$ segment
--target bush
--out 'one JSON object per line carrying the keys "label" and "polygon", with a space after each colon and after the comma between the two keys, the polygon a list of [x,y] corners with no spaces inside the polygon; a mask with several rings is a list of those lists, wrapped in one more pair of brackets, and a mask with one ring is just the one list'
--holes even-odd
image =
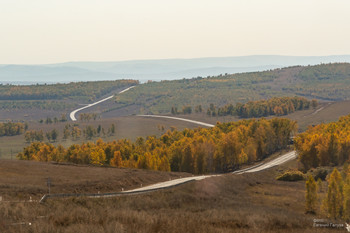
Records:
{"label": "bush", "polygon": [[277,180],[286,181],[296,181],[303,180],[305,179],[305,175],[301,172],[296,170],[291,170],[287,171],[280,175],[276,177]]}
{"label": "bush", "polygon": [[314,170],[313,175],[315,180],[316,180],[320,179],[324,181],[326,178],[328,174],[328,171],[326,169],[322,168],[318,168]]}

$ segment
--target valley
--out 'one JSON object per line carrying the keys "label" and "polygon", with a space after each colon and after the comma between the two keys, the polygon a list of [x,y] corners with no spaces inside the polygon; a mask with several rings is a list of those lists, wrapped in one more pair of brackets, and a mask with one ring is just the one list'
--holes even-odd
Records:
{"label": "valley", "polygon": [[[288,142],[291,136],[296,136],[313,126],[337,121],[340,117],[350,115],[350,103],[346,93],[348,64],[340,64],[311,67],[295,67],[263,72],[176,81],[156,82],[135,85],[134,81],[115,82],[116,87],[109,89],[110,83],[98,82],[101,91],[92,97],[88,93],[94,83],[81,84],[80,96],[75,96],[68,92],[65,98],[52,99],[52,95],[60,86],[48,86],[52,90],[35,105],[28,104],[39,97],[30,90],[43,87],[14,87],[31,99],[14,97],[1,91],[0,114],[2,122],[24,122],[28,127],[22,135],[0,137],[0,210],[1,215],[0,230],[7,232],[51,232],[164,232],[233,232],[328,232],[329,229],[313,228],[313,222],[316,217],[327,218],[327,214],[320,209],[316,214],[305,213],[305,176],[316,173],[318,168],[305,169],[296,156],[293,145]],[[224,105],[283,96],[294,96],[317,98],[317,106],[278,115],[274,114],[261,118],[246,118],[235,115],[206,114],[211,105],[220,107]],[[86,197],[52,198],[39,205],[40,198],[48,192],[47,181],[50,177],[50,193],[91,194],[130,192],[145,190],[149,187],[160,187],[161,183],[182,184],[175,187],[138,194],[94,199]],[[304,171],[302,180],[291,182],[282,181],[275,178],[290,171]],[[317,191],[320,198],[326,198],[328,181],[319,181],[324,188]],[[179,110],[188,104],[192,110],[189,114],[185,112],[171,113],[171,108],[177,106]],[[340,164],[336,166],[323,166],[328,175],[334,167],[345,173],[346,168]],[[64,103],[59,109],[47,108],[49,100]],[[315,86],[320,77],[323,81],[331,71],[336,73],[334,80],[330,79]],[[43,135],[42,140],[26,139],[30,132]],[[304,89],[289,85],[289,89],[280,89],[289,83],[305,85]],[[23,101],[14,109],[9,108],[10,101]],[[323,94],[313,94],[324,91],[326,86],[333,86]],[[194,110],[198,104],[204,109],[200,112]],[[59,135],[54,138],[49,137],[54,130]],[[332,83],[343,82],[343,88]],[[312,84],[315,92],[308,95]],[[27,161],[25,156],[31,156],[32,161]]]}

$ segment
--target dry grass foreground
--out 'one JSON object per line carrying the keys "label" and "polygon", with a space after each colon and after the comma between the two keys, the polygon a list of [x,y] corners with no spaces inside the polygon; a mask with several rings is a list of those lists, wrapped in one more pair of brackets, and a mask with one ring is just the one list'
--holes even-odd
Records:
{"label": "dry grass foreground", "polygon": [[47,179],[49,176],[51,180],[51,193],[91,193],[118,192],[122,189],[127,190],[140,187],[141,185],[146,185],[181,177],[189,176],[191,174],[185,173],[163,172],[135,169],[128,169],[108,167],[103,167],[75,165],[66,165],[51,163],[44,163],[31,161],[9,160],[0,160],[0,195],[5,200],[29,200],[30,196],[34,199],[39,199],[48,192]]}
{"label": "dry grass foreground", "polygon": [[[193,182],[170,189],[140,195],[126,196],[104,199],[73,198],[69,199],[48,200],[45,204],[0,202],[0,232],[7,232],[140,232],[279,232],[329,232],[330,229],[313,228],[313,220],[316,216],[304,214],[304,182],[290,182],[276,181],[275,176],[280,172],[282,168],[273,168],[269,170],[254,174],[233,175],[229,174],[224,176],[210,178],[197,182]],[[10,224],[23,222],[23,225],[12,225]]]}

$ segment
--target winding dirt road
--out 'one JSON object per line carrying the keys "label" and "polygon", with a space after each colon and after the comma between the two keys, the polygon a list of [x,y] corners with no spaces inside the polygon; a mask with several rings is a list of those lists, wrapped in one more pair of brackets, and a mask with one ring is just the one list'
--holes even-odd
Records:
{"label": "winding dirt road", "polygon": [[183,118],[167,116],[155,115],[138,115],[136,116],[143,117],[160,118],[162,118],[176,120],[184,121],[208,127],[215,127],[215,125],[210,124],[198,121],[197,121]]}
{"label": "winding dirt road", "polygon": [[[138,193],[154,191],[161,189],[168,188],[182,184],[192,181],[196,181],[205,179],[211,177],[218,176],[222,176],[220,175],[203,175],[201,176],[195,176],[183,178],[176,179],[164,182],[162,182],[147,186],[131,190],[120,192],[125,194],[130,193],[138,192],[136,193]],[[231,174],[234,174],[239,175],[245,173],[250,173],[262,171],[269,168],[280,165],[291,160],[296,158],[298,156],[297,155],[296,151],[291,151],[279,157],[268,162],[259,164],[252,167],[236,171]]]}
{"label": "winding dirt road", "polygon": [[[82,110],[96,105],[106,101],[114,97],[114,95],[113,95],[111,96],[110,96],[106,98],[85,106],[75,110],[70,113],[70,117],[72,121],[77,121],[76,117],[75,116],[76,113]],[[118,93],[119,94],[123,93],[135,87],[136,86],[132,86],[123,90]]]}

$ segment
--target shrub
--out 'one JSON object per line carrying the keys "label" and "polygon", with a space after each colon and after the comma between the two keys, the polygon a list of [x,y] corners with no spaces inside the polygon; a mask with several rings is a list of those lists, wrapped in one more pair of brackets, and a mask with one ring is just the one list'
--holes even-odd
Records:
{"label": "shrub", "polygon": [[305,179],[305,175],[301,172],[296,170],[291,170],[287,171],[280,175],[276,177],[277,180],[286,181],[296,181],[303,180]]}
{"label": "shrub", "polygon": [[314,170],[313,175],[314,179],[316,180],[320,179],[324,181],[326,178],[328,174],[328,173],[327,169],[323,168],[318,168]]}

